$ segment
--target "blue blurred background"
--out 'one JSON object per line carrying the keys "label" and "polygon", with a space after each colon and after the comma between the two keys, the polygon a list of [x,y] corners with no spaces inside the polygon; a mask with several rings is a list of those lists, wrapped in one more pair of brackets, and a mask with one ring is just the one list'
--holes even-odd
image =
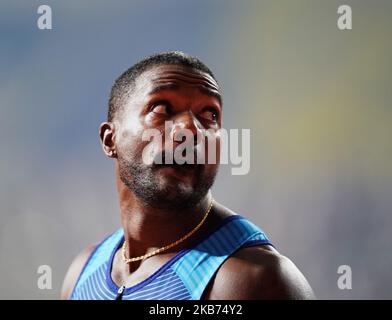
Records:
{"label": "blue blurred background", "polygon": [[[279,251],[293,260],[306,276],[320,299],[392,299],[392,254],[391,250],[392,208],[392,59],[392,1],[351,1],[275,1],[79,1],[28,1],[2,0],[0,4],[0,133],[3,138],[0,161],[0,299],[58,299],[65,272],[75,255],[88,245],[98,241],[120,225],[114,178],[114,164],[102,154],[97,128],[106,117],[108,94],[114,79],[127,68],[146,55],[165,50],[181,50],[201,58],[215,73],[223,89],[224,101],[224,128],[251,128],[251,172],[245,176],[231,176],[229,166],[222,166],[213,192],[216,199],[261,226],[272,239]],[[353,12],[353,30],[340,31],[337,27],[337,7],[342,4],[350,5]],[[39,30],[37,8],[43,4],[50,5],[53,13],[53,30]],[[37,286],[39,265],[50,265],[53,273],[53,290],[40,290]],[[340,290],[337,285],[339,265],[349,265],[352,269],[352,290]]]}

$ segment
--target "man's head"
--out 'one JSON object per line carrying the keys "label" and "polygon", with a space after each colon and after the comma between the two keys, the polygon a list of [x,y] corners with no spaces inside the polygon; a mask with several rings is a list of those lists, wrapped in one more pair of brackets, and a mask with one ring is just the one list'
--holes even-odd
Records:
{"label": "man's head", "polygon": [[[100,134],[104,151],[107,155],[117,159],[117,173],[120,180],[137,198],[154,207],[179,209],[193,206],[204,197],[212,185],[218,169],[220,144],[219,131],[221,126],[222,108],[219,87],[211,71],[200,60],[180,52],[159,53],[140,61],[122,74],[113,85],[109,102],[108,121],[101,125]],[[164,161],[168,154],[173,154],[181,143],[185,133],[195,137],[192,147],[196,155],[202,153],[208,158],[208,153],[215,152],[217,161],[213,164],[176,164],[175,159],[173,164],[156,164],[153,160],[163,155]],[[152,129],[159,133],[160,140],[146,141],[142,136]],[[206,143],[205,129],[209,131],[209,138],[216,141],[215,149],[211,150]]]}

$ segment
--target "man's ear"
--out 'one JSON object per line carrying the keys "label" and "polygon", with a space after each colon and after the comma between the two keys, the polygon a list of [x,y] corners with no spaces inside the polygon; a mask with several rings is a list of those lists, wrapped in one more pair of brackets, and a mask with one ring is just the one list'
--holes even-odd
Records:
{"label": "man's ear", "polygon": [[100,124],[99,133],[101,141],[102,148],[104,152],[108,157],[113,158],[117,158],[117,155],[115,143],[115,127],[113,122],[104,122]]}

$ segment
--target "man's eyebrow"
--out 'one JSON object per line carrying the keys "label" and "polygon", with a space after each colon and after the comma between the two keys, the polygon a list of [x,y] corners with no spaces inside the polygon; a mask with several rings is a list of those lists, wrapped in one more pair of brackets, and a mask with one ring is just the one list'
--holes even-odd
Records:
{"label": "man's eyebrow", "polygon": [[223,102],[221,100],[221,98],[222,100],[221,95],[218,91],[210,89],[204,86],[202,87],[200,87],[199,90],[205,94],[216,97],[219,101],[219,103]]}
{"label": "man's eyebrow", "polygon": [[[167,83],[169,84],[165,84],[154,86],[148,94],[151,95],[164,91],[177,90],[181,87],[181,86],[175,83]],[[219,92],[217,91],[204,86],[200,86],[202,87],[198,87],[198,88],[201,92],[210,96],[216,97],[219,101],[221,104],[221,96]]]}

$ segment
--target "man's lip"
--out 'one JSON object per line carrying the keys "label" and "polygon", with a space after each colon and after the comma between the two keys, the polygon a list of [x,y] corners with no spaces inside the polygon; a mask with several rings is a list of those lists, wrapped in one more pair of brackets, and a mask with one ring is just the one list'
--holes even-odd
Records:
{"label": "man's lip", "polygon": [[[182,165],[183,164],[177,164],[175,160],[174,153],[172,152],[163,152],[160,154],[156,155],[153,159],[153,164],[156,165],[172,165],[172,164],[165,162],[173,162],[173,165]],[[198,159],[199,159],[198,154],[195,150],[193,153],[193,161],[195,162],[195,165],[204,164],[205,163],[196,163]],[[194,164],[188,164],[190,165],[194,165]],[[201,158],[204,159],[204,157]],[[187,165],[186,162],[185,165]]]}

